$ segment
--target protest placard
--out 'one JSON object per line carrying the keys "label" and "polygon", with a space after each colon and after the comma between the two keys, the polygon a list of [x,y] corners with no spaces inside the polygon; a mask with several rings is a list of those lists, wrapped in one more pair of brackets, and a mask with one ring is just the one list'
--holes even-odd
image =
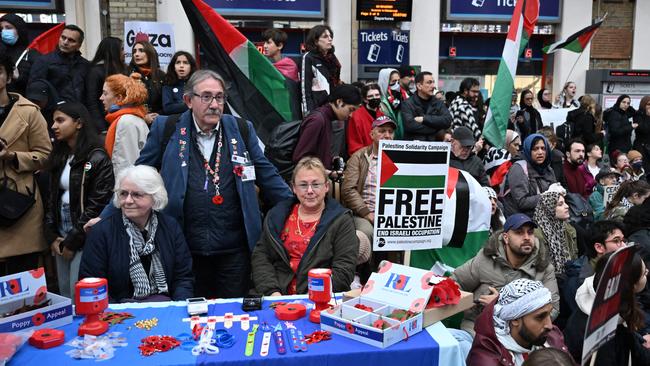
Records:
{"label": "protest placard", "polygon": [[425,249],[442,248],[442,228],[443,214],[446,197],[445,191],[448,171],[450,147],[447,143],[410,141],[381,141],[379,147],[378,170],[378,182],[376,196],[374,239],[373,248],[380,251]]}
{"label": "protest placard", "polygon": [[129,64],[132,57],[132,48],[136,40],[145,39],[149,41],[157,51],[161,70],[166,71],[167,67],[171,60],[175,51],[175,45],[173,25],[169,23],[136,21],[126,21],[124,24],[124,44],[125,62]]}

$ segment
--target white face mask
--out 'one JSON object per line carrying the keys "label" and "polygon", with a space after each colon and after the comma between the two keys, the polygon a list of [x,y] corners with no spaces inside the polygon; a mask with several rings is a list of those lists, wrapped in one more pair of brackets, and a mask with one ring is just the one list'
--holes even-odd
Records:
{"label": "white face mask", "polygon": [[416,87],[415,83],[409,83],[409,92],[411,93],[415,93],[416,91]]}
{"label": "white face mask", "polygon": [[398,82],[395,83],[390,85],[390,89],[397,92],[398,91],[400,90],[400,86]]}

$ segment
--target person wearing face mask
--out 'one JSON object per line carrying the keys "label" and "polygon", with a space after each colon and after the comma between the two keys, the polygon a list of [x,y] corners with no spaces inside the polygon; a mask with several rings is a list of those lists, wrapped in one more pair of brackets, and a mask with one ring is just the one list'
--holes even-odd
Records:
{"label": "person wearing face mask", "polygon": [[399,73],[397,70],[390,68],[385,68],[380,70],[378,77],[378,83],[382,97],[381,98],[381,103],[380,107],[383,114],[388,117],[397,124],[397,128],[394,133],[394,139],[401,139],[404,133],[403,129],[402,116],[400,112],[400,106],[402,99],[393,97],[393,92],[391,88],[394,88],[394,84],[398,84],[399,78]]}
{"label": "person wearing face mask", "polygon": [[300,133],[299,138],[293,153],[293,161],[297,163],[301,159],[306,156],[316,156],[322,161],[327,171],[328,177],[335,178],[342,175],[342,171],[332,171],[333,167],[332,163],[333,157],[340,156],[342,151],[332,151],[333,147],[333,132],[332,121],[346,121],[353,112],[358,108],[362,101],[361,93],[357,88],[351,85],[346,84],[335,87],[328,98],[329,102],[322,106],[315,109],[308,115],[304,118],[300,127]]}
{"label": "person wearing face mask", "polygon": [[631,140],[632,131],[639,125],[635,122],[630,123],[630,119],[635,113],[634,108],[630,106],[631,98],[627,95],[621,95],[618,98],[614,106],[604,112],[604,120],[607,126],[607,134],[609,137],[608,149],[613,161],[613,152],[617,150],[626,154],[632,147]]}
{"label": "person wearing face mask", "polygon": [[381,100],[381,95],[379,85],[373,84],[364,86],[361,90],[361,94],[363,98],[363,105],[350,115],[348,123],[346,137],[348,149],[348,153],[350,156],[360,149],[371,144],[372,140],[370,133],[372,126],[372,122],[378,117],[384,115],[380,108]]}
{"label": "person wearing face mask", "polygon": [[0,18],[1,39],[0,44],[0,53],[6,53],[16,66],[12,81],[8,86],[8,91],[25,95],[25,92],[29,75],[33,60],[39,54],[35,51],[31,50],[25,52],[29,44],[27,24],[21,17],[15,14],[6,14]]}
{"label": "person wearing face mask", "polygon": [[523,154],[524,160],[520,160],[513,164],[506,177],[506,182],[504,188],[504,207],[506,215],[511,215],[515,213],[523,213],[527,215],[532,216],[541,196],[552,184],[557,182],[555,175],[551,167],[550,146],[545,137],[539,134],[532,134],[523,141]]}
{"label": "person wearing face mask", "polygon": [[636,150],[630,150],[627,154],[631,170],[631,178],[629,179],[636,180],[647,180],[647,176],[644,167],[644,163],[642,154]]}

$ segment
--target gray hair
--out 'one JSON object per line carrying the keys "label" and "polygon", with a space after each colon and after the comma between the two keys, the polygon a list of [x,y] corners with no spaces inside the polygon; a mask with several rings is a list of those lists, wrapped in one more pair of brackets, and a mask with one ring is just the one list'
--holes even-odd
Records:
{"label": "gray hair", "polygon": [[208,79],[213,79],[219,81],[225,93],[226,87],[226,83],[222,76],[216,72],[212,70],[206,69],[202,69],[195,72],[189,79],[186,83],[184,89],[184,95],[191,95],[194,91],[194,87],[198,84]]}
{"label": "gray hair", "polygon": [[[151,195],[153,200],[153,210],[159,211],[165,208],[168,202],[168,196],[161,175],[153,168],[146,165],[138,165],[136,166],[131,166],[120,172],[116,181],[115,190],[116,193],[119,189],[124,179],[127,178],[145,193]],[[121,208],[119,198],[117,194],[114,194],[113,203],[117,208]]]}

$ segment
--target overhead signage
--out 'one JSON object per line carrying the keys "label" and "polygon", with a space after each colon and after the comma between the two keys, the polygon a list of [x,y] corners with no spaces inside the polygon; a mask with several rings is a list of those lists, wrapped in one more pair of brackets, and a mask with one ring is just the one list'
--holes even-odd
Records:
{"label": "overhead signage", "polygon": [[[446,16],[448,20],[471,20],[494,21],[510,21],[512,17],[516,2],[516,0],[447,0],[446,5],[447,12]],[[539,13],[539,22],[544,23],[559,23],[561,19],[562,0],[545,0],[540,2]]]}
{"label": "overhead signage", "polygon": [[175,44],[173,27],[171,23],[151,22],[129,21],[124,23],[124,46],[125,62],[129,64],[132,57],[132,50],[133,46],[138,40],[145,39],[149,41],[156,50],[159,58],[159,64],[162,70],[166,70],[175,52]]}
{"label": "overhead signage", "polygon": [[358,64],[391,65],[409,64],[409,42],[410,36],[409,31],[402,31],[387,29],[362,29],[358,31]]}
{"label": "overhead signage", "polygon": [[412,5],[412,0],[357,0],[357,20],[384,21],[411,21]]}
{"label": "overhead signage", "polygon": [[15,13],[23,13],[27,12],[31,13],[38,12],[50,13],[55,12],[63,12],[63,0],[22,0],[18,1],[14,0],[0,0],[0,12]]}
{"label": "overhead signage", "polygon": [[325,19],[325,0],[223,0],[204,0],[207,5],[214,9],[221,15],[227,17],[240,17],[244,18],[255,17],[262,17],[278,19]]}

